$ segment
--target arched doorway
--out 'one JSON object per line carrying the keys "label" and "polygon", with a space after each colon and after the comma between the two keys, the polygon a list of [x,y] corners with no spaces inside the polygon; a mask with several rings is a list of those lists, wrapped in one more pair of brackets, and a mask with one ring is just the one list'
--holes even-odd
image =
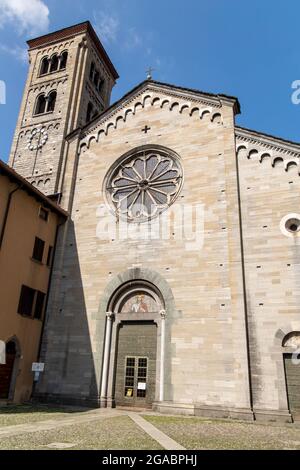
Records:
{"label": "arched doorway", "polygon": [[12,340],[6,343],[6,363],[0,365],[0,399],[9,399],[11,394],[14,369],[17,354],[16,343]]}
{"label": "arched doorway", "polygon": [[300,331],[294,331],[289,333],[284,337],[282,342],[284,366],[286,383],[287,395],[289,410],[293,417],[293,419],[300,419]]}
{"label": "arched doorway", "polygon": [[163,367],[165,332],[165,325],[164,302],[158,289],[151,282],[136,280],[124,284],[114,292],[107,306],[107,319],[104,345],[105,343],[102,373],[101,396],[103,401],[111,401],[113,406],[146,407],[151,407],[154,401],[159,400],[160,396],[160,385],[163,381]]}

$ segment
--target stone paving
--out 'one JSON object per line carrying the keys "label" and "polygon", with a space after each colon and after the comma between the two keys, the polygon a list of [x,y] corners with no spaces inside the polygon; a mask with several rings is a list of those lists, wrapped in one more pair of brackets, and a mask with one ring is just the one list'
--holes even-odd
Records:
{"label": "stone paving", "polygon": [[[121,416],[127,416],[131,418],[133,422],[166,450],[184,450],[184,447],[179,444],[143,418],[139,413],[115,409],[98,409],[81,413],[75,413],[69,416],[58,419],[50,419],[43,421],[25,424],[6,426],[0,429],[0,439],[30,433],[49,431],[68,426],[89,423],[103,419]],[[73,444],[58,443],[54,442],[47,446],[48,447],[54,449],[62,449],[71,448]]]}

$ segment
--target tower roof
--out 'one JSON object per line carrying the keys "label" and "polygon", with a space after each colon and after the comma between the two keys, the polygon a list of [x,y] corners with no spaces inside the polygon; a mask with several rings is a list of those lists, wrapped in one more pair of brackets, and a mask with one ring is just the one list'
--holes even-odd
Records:
{"label": "tower roof", "polygon": [[85,21],[85,22],[58,30],[58,31],[53,32],[27,41],[29,48],[32,49],[45,46],[58,41],[64,40],[82,33],[88,33],[94,44],[96,48],[100,54],[115,80],[119,78],[119,76],[116,70],[104,48],[98,36],[93,27],[89,21]]}

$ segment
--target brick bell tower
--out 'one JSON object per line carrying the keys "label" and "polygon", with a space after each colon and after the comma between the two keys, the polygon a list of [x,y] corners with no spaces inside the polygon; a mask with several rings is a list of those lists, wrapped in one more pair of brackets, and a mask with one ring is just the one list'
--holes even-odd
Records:
{"label": "brick bell tower", "polygon": [[118,75],[90,22],[84,22],[28,41],[29,51],[29,70],[11,150],[9,164],[32,184],[47,195],[57,195],[61,192],[60,181],[64,158],[65,136],[77,128],[83,126],[108,107],[110,103],[111,90],[115,83]]}

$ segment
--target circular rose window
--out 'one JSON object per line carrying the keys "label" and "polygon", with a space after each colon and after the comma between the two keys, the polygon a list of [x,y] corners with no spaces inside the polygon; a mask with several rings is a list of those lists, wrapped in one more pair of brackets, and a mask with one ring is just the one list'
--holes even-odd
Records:
{"label": "circular rose window", "polygon": [[128,156],[112,169],[107,179],[106,188],[108,198],[110,203],[114,208],[118,215],[125,217],[131,221],[142,222],[150,219],[156,216],[171,205],[177,196],[180,190],[182,182],[182,171],[177,157],[170,152],[160,149],[149,148],[149,149],[134,153]]}

